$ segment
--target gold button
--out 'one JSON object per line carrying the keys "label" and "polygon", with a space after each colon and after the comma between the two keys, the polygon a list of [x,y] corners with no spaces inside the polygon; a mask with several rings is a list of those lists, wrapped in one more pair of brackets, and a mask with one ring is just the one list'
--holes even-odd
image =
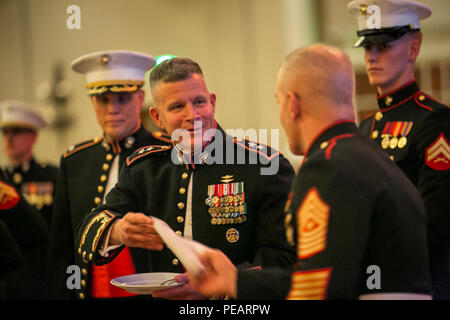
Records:
{"label": "gold button", "polygon": [[178,231],[175,232],[177,235],[182,236],[182,232],[178,230]]}
{"label": "gold button", "polygon": [[391,160],[394,160],[394,156],[392,154],[390,157]]}
{"label": "gold button", "polygon": [[78,249],[78,254],[81,254],[81,248]]}
{"label": "gold button", "polygon": [[82,271],[81,269],[83,275],[87,275],[87,269],[83,268],[82,267]]}
{"label": "gold button", "polygon": [[86,286],[86,281],[85,280],[81,280],[81,284],[83,287]]}
{"label": "gold button", "polygon": [[328,142],[326,141],[322,143],[321,143],[320,147],[321,149],[325,149],[328,145]]}
{"label": "gold button", "polygon": [[109,161],[111,161],[113,158],[112,154],[107,154],[106,156],[106,160]]}
{"label": "gold button", "polygon": [[102,167],[103,170],[106,171],[109,169],[109,164],[105,163],[104,163]]}
{"label": "gold button", "polygon": [[385,99],[385,104],[388,106],[390,106],[393,100],[393,98],[389,96],[388,95]]}
{"label": "gold button", "polygon": [[185,205],[183,202],[179,202],[177,205],[180,210],[184,209]]}
{"label": "gold button", "polygon": [[378,131],[376,130],[375,129],[372,133],[372,139],[376,139],[378,136]]}
{"label": "gold button", "polygon": [[101,183],[102,182],[105,182],[107,180],[107,176],[106,175],[102,175],[100,178]]}
{"label": "gold button", "polygon": [[80,299],[84,299],[85,297],[83,293],[80,293],[79,296]]}
{"label": "gold button", "polygon": [[187,174],[189,173],[184,172],[186,173],[183,173],[181,177],[182,177],[183,180],[187,179],[189,175]]}
{"label": "gold button", "polygon": [[177,222],[182,223],[184,222],[184,217],[182,216],[178,216],[177,218]]}
{"label": "gold button", "polygon": [[22,175],[19,173],[15,173],[13,176],[13,182],[16,184],[20,184],[22,181]]}
{"label": "gold button", "polygon": [[82,254],[82,257],[85,258],[87,253],[86,252],[85,250]]}
{"label": "gold button", "polygon": [[380,121],[383,117],[383,114],[381,112],[377,112],[375,115],[375,119],[376,121]]}
{"label": "gold button", "polygon": [[185,194],[186,190],[186,189],[182,187],[182,188],[179,189],[179,193],[181,194]]}
{"label": "gold button", "polygon": [[101,198],[97,197],[96,197],[94,199],[95,204],[97,204],[97,205],[101,203]]}
{"label": "gold button", "polygon": [[172,260],[172,265],[177,266],[179,264],[179,260],[175,258],[175,259]]}
{"label": "gold button", "polygon": [[97,191],[100,193],[102,193],[104,189],[104,187],[100,185],[97,187]]}
{"label": "gold button", "polygon": [[88,259],[89,257],[89,259],[91,262],[93,258],[93,254],[91,253],[90,253]]}
{"label": "gold button", "polygon": [[423,101],[427,98],[423,95],[420,95],[419,98],[420,101]]}

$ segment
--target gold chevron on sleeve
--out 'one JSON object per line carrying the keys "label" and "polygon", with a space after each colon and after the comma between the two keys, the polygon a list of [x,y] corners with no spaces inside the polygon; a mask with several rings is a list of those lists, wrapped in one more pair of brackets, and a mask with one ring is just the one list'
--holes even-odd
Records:
{"label": "gold chevron on sleeve", "polygon": [[332,268],[324,268],[322,269],[317,269],[305,271],[297,271],[292,274],[291,281],[291,287],[286,300],[322,300],[326,299],[329,280],[331,274]]}
{"label": "gold chevron on sleeve", "polygon": [[299,226],[298,237],[298,249],[297,253],[299,259],[304,259],[312,256],[324,250],[326,246],[329,212],[330,208],[321,198],[316,188],[311,188],[299,208],[297,214],[297,225]]}

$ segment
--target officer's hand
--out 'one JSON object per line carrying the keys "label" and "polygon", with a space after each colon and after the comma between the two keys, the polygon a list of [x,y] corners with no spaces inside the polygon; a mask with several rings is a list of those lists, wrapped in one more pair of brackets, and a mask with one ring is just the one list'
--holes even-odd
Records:
{"label": "officer's hand", "polygon": [[113,224],[110,237],[109,244],[110,245],[122,244],[129,247],[137,247],[152,250],[162,250],[165,244],[156,231],[153,226],[153,219],[141,213],[128,212],[124,217],[118,220]]}
{"label": "officer's hand", "polygon": [[184,283],[182,285],[168,289],[161,290],[155,291],[151,294],[155,298],[163,298],[171,300],[203,300],[207,298],[202,295],[191,287],[188,282],[188,277],[187,273],[175,276],[175,280],[179,283]]}
{"label": "officer's hand", "polygon": [[199,292],[207,296],[223,296],[228,295],[233,298],[237,298],[237,269],[224,253],[222,251],[214,249],[207,249],[199,255],[200,260],[205,267],[202,273],[198,275],[193,275],[189,274],[189,282],[192,287]]}

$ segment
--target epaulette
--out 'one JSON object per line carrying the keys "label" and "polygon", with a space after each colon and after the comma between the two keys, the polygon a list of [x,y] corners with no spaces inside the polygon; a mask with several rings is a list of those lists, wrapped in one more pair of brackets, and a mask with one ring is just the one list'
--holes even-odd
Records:
{"label": "epaulette", "polygon": [[101,137],[96,137],[96,138],[84,141],[75,145],[74,145],[67,150],[63,155],[64,158],[66,158],[72,155],[77,152],[95,145],[99,143],[102,139]]}
{"label": "epaulette", "polygon": [[138,149],[132,154],[128,157],[127,158],[126,163],[127,161],[127,166],[129,166],[133,163],[139,159],[141,159],[149,155],[150,154],[156,153],[169,150],[172,148],[172,145],[149,145],[151,146],[146,146]]}
{"label": "epaulette", "polygon": [[443,107],[447,107],[448,109],[448,106],[436,100],[430,96],[425,93],[420,91],[417,95],[416,93],[415,100],[416,104],[425,109],[430,110],[428,111],[433,111],[436,109],[442,108]]}
{"label": "epaulette", "polygon": [[172,141],[170,136],[164,132],[158,131],[154,131],[156,132],[152,132],[152,137],[156,139],[164,142],[170,144],[172,144]]}
{"label": "epaulette", "polygon": [[279,151],[267,145],[259,143],[246,139],[238,138],[234,138],[234,142],[238,145],[250,151],[255,152],[263,156],[268,160],[270,160],[276,156],[281,154]]}

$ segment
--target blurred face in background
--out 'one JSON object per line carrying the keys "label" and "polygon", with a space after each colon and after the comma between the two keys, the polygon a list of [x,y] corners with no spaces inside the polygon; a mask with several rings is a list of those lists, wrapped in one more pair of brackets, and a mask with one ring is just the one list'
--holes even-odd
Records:
{"label": "blurred face in background", "polygon": [[37,139],[37,133],[33,130],[18,128],[2,128],[2,134],[3,150],[5,154],[10,160],[14,165],[19,165],[27,161],[31,158],[32,154],[32,150],[35,143]]}
{"label": "blurred face in background", "polygon": [[92,96],[91,101],[93,105],[99,125],[107,136],[115,140],[121,140],[137,131],[141,123],[140,116],[140,112],[144,103],[145,95],[144,90],[140,90],[132,93],[125,92],[114,94],[108,94],[97,96]]}

